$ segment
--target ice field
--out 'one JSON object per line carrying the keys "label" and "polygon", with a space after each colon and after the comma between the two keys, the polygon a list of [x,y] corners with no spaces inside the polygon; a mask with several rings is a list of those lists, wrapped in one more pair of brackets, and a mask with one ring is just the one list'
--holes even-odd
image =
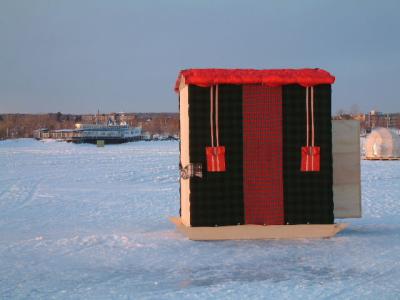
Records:
{"label": "ice field", "polygon": [[362,161],[363,219],[344,220],[352,225],[332,239],[288,241],[243,241],[197,242],[189,241],[177,233],[167,217],[178,215],[179,205],[178,142],[141,142],[97,148],[93,145],[77,145],[60,142],[43,142],[27,139],[0,141],[0,299],[225,299],[294,299],[400,299],[400,161]]}

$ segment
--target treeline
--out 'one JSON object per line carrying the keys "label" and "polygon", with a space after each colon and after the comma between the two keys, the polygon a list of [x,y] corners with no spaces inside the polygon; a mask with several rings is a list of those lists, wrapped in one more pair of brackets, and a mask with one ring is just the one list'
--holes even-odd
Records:
{"label": "treeline", "polygon": [[171,135],[179,135],[179,113],[138,113],[134,114],[134,118],[127,117],[127,123],[133,126],[141,126],[143,134],[144,133],[166,135],[166,136]]}
{"label": "treeline", "polygon": [[179,133],[179,113],[136,113],[118,114],[114,113],[97,115],[85,115],[63,114],[59,111],[58,113],[38,114],[0,114],[0,139],[15,138],[32,138],[34,130],[42,128],[47,128],[51,130],[62,129],[71,129],[75,128],[75,123],[94,123],[96,122],[103,123],[110,119],[117,122],[123,121],[132,126],[142,126],[142,131],[149,134],[174,135]]}

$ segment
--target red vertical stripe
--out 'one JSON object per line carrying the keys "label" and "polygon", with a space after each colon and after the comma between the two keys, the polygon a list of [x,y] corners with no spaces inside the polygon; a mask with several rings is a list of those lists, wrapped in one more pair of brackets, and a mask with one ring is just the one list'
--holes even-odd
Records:
{"label": "red vertical stripe", "polygon": [[245,218],[246,224],[256,224],[279,225],[284,223],[283,173],[282,153],[283,149],[282,138],[282,87],[269,87],[258,85],[243,85],[243,136],[244,142],[243,146],[244,166],[244,196]]}

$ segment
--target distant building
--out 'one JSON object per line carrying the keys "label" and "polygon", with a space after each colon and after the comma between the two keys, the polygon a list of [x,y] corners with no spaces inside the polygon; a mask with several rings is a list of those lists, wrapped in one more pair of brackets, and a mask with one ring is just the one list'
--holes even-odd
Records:
{"label": "distant building", "polygon": [[400,113],[385,113],[373,110],[369,113],[365,115],[365,127],[371,129],[378,127],[395,128],[396,128],[400,129]]}

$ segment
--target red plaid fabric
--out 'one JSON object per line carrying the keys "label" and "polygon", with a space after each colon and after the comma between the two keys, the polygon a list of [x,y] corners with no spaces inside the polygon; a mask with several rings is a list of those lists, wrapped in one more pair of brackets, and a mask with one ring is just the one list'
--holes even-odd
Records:
{"label": "red plaid fabric", "polygon": [[311,172],[309,171],[319,172],[320,170],[320,147],[316,146],[312,147],[313,146],[303,146],[301,152],[302,153],[301,160],[301,171],[304,172]]}
{"label": "red plaid fabric", "polygon": [[244,165],[244,196],[245,218],[246,224],[277,225],[284,224],[283,168],[283,161],[282,157],[283,145],[282,138],[282,91],[281,87],[268,87],[260,85],[243,85],[243,133],[244,143],[243,147]]}
{"label": "red plaid fabric", "polygon": [[223,146],[220,146],[216,147],[206,147],[207,167],[207,171],[210,172],[221,172],[226,171],[225,158],[225,147]]}

